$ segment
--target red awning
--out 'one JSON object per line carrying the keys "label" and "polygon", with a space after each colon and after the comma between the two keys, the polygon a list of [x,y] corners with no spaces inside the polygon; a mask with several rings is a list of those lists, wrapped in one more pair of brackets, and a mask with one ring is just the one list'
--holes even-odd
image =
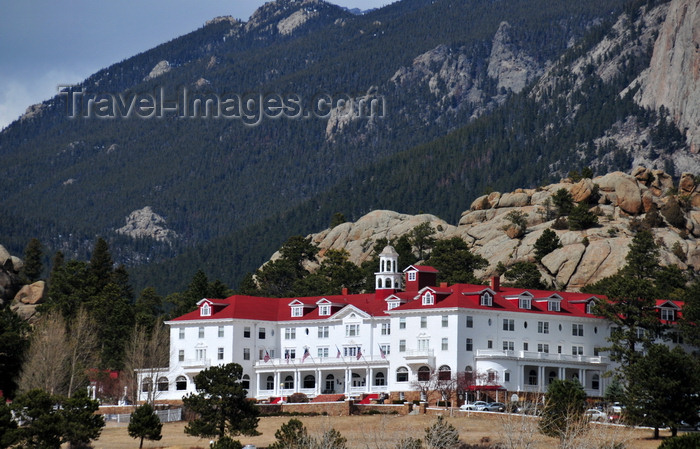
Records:
{"label": "red awning", "polygon": [[469,391],[485,391],[506,390],[506,388],[500,385],[473,385],[469,386]]}

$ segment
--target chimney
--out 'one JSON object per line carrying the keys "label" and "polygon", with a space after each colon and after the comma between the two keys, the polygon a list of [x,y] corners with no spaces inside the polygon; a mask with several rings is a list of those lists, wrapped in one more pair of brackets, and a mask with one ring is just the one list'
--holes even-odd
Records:
{"label": "chimney", "polygon": [[447,282],[441,282],[440,284],[440,288],[447,288],[448,284]]}
{"label": "chimney", "polygon": [[348,295],[348,288],[344,287],[343,286],[341,293],[343,295]]}
{"label": "chimney", "polygon": [[498,292],[500,291],[500,277],[499,275],[495,275],[490,278],[490,287],[493,291]]}

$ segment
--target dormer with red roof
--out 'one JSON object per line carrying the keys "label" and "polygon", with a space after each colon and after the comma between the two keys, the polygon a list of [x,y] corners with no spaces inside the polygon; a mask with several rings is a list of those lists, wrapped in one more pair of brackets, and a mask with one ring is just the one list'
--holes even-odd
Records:
{"label": "dormer with red roof", "polygon": [[290,317],[294,318],[298,318],[302,317],[311,309],[316,308],[316,304],[311,304],[302,302],[297,298],[288,304],[290,308]]}
{"label": "dormer with red roof", "polygon": [[666,324],[670,324],[675,323],[678,319],[679,312],[681,309],[680,307],[671,301],[657,301],[657,305],[656,307],[659,311],[659,316],[660,320]]}
{"label": "dormer with red roof", "polygon": [[199,317],[204,318],[210,317],[220,310],[229,304],[223,303],[215,302],[210,299],[204,298],[197,302]]}
{"label": "dormer with red roof", "polygon": [[406,291],[418,291],[427,286],[437,286],[437,278],[438,270],[429,266],[411,265],[403,270],[406,280]]}

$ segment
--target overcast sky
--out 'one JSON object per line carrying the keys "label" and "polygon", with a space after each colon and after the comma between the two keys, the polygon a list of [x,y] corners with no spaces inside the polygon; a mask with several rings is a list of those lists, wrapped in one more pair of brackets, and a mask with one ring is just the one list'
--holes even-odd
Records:
{"label": "overcast sky", "polygon": [[[250,16],[266,0],[55,0],[0,0],[0,130],[16,119],[31,105],[53,97],[56,93],[57,85],[74,84],[103,68],[201,27],[206,21],[216,16],[229,15],[247,21]],[[393,0],[333,0],[329,2],[352,8],[368,9],[390,4]]]}

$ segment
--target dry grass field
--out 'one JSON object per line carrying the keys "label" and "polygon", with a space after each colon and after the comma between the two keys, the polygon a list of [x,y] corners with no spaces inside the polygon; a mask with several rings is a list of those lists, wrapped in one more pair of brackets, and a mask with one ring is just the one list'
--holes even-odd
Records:
{"label": "dry grass field", "polygon": [[[393,447],[392,443],[408,437],[423,438],[425,429],[435,420],[435,416],[425,415],[398,416],[394,415],[337,417],[326,416],[310,417],[299,417],[312,435],[317,435],[330,428],[334,428],[348,439],[348,446],[353,449],[388,449]],[[542,436],[537,433],[532,419],[515,415],[475,413],[467,414],[456,412],[460,416],[449,417],[448,421],[458,429],[462,442],[474,444],[481,442],[505,442],[507,438],[537,441],[535,448],[550,449],[557,447],[557,441]],[[593,439],[613,439],[625,443],[628,449],[656,449],[662,440],[651,440],[652,431],[647,429],[630,430],[624,427],[597,425],[585,437],[589,442]],[[155,442],[144,440],[144,448],[155,449],[208,449],[208,440],[191,437],[183,433],[185,422],[167,423],[163,428],[163,440]],[[138,448],[138,441],[128,436],[126,424],[108,424],[94,445],[95,449],[129,449]],[[240,437],[242,444],[253,444],[260,448],[265,447],[275,441],[274,432],[290,419],[289,417],[266,417],[260,419],[258,430],[262,435],[255,437]],[[662,437],[667,436],[669,432],[662,432]]]}

